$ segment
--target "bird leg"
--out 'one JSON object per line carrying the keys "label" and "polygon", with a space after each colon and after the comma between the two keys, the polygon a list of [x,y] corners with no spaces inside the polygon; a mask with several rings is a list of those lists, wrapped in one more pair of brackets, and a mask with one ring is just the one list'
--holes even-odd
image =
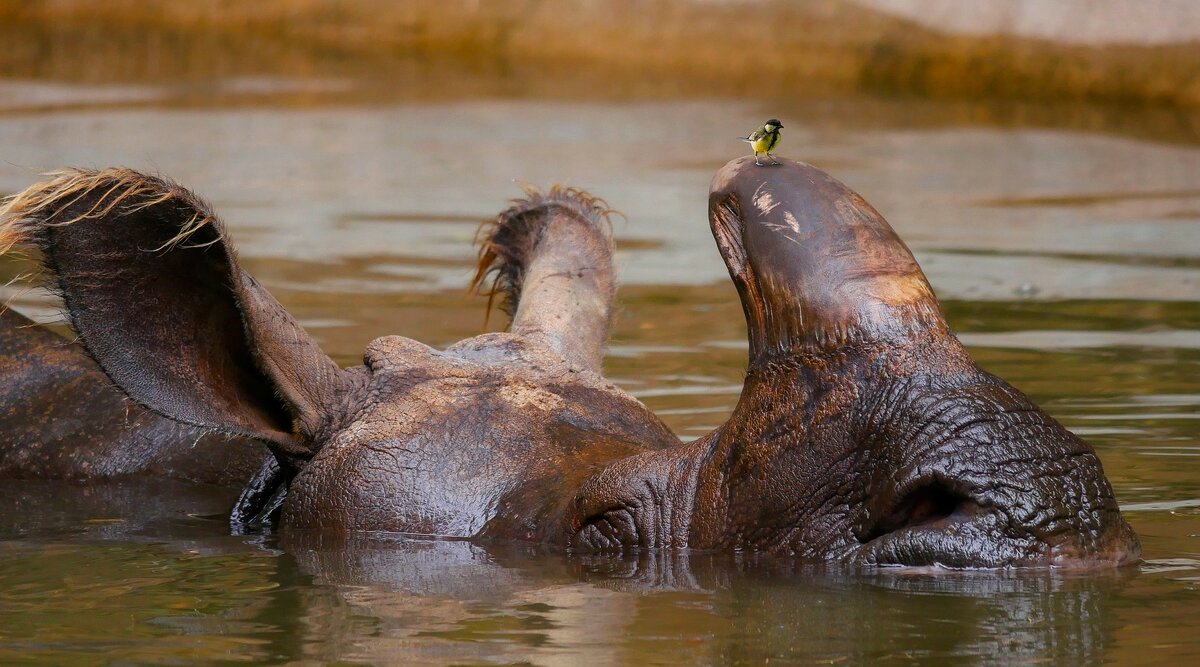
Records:
{"label": "bird leg", "polygon": [[755,162],[757,166],[765,166],[760,162],[759,155],[756,151],[755,156]]}
{"label": "bird leg", "polygon": [[771,160],[773,165],[778,165],[780,164],[772,154],[768,153],[767,155]]}

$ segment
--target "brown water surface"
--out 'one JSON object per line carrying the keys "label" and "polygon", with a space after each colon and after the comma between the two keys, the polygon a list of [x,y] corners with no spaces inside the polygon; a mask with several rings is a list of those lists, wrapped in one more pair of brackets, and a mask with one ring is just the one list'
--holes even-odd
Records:
{"label": "brown water surface", "polygon": [[[608,374],[659,413],[685,438],[698,437],[723,421],[739,395],[745,361],[744,320],[705,223],[706,190],[713,171],[743,148],[733,139],[771,115],[787,123],[782,153],[825,167],[871,200],[913,247],[962,338],[982,365],[1010,381],[1096,446],[1128,517],[1144,541],[1145,565],[1117,573],[846,571],[748,555],[644,554],[626,559],[570,557],[525,546],[491,547],[381,535],[320,542],[298,536],[230,537],[222,520],[229,493],[167,484],[78,487],[6,482],[0,488],[0,664],[186,664],[215,662],[381,664],[722,664],[801,663],[1162,664],[1200,661],[1200,154],[1190,116],[1162,126],[1161,113],[1098,107],[1056,116],[1053,109],[896,99],[785,96],[767,105],[721,96],[563,95],[495,71],[495,85],[419,96],[410,87],[431,77],[402,69],[387,76],[215,76],[186,84],[40,76],[0,80],[0,192],[15,192],[54,166],[120,164],[169,174],[210,199],[228,223],[246,264],[344,365],[358,363],[365,343],[378,335],[403,334],[439,346],[482,331],[484,299],[465,295],[476,225],[521,192],[513,180],[586,186],[619,210],[620,317],[606,364]],[[17,283],[0,293],[23,312],[52,322],[56,308],[45,295]],[[0,284],[20,273],[19,264],[4,262]]]}

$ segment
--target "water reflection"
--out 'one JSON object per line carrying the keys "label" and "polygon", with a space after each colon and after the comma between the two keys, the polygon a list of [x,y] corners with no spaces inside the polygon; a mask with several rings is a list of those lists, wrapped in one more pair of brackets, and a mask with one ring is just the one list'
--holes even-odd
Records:
{"label": "water reflection", "polygon": [[[228,536],[220,519],[203,513],[226,500],[216,491],[168,489],[157,483],[95,486],[89,507],[58,500],[62,490],[34,483],[9,484],[3,496],[21,510],[0,535],[0,661],[27,660],[48,664],[88,664],[88,657],[117,657],[154,662],[224,658],[264,662],[330,659],[390,664],[532,661],[537,664],[758,663],[769,661],[931,662],[938,664],[1091,664],[1103,662],[1128,603],[1125,591],[1137,570],[1063,574],[1049,571],[970,572],[842,569],[774,557],[739,554],[647,552],[626,556],[572,556],[530,545],[487,545],[374,534],[341,539],[293,532],[273,538]],[[1196,573],[1193,563],[1148,566],[1160,576]]]}
{"label": "water reflection", "polygon": [[315,636],[340,636],[330,628],[356,617],[374,619],[375,633],[334,650],[370,662],[387,662],[404,658],[534,658],[540,665],[586,658],[594,664],[627,664],[666,659],[693,664],[784,660],[897,661],[916,659],[950,663],[1021,664],[1036,660],[1060,664],[1098,664],[1111,637],[1112,614],[1104,607],[1134,574],[1128,571],[1085,576],[1065,576],[1048,572],[970,573],[846,572],[784,560],[705,554],[649,553],[627,558],[558,556],[527,548],[485,547],[466,543],[377,538],[311,542],[294,534],[282,542],[302,570],[337,593],[327,598],[309,597],[307,617],[323,625],[310,633]]}

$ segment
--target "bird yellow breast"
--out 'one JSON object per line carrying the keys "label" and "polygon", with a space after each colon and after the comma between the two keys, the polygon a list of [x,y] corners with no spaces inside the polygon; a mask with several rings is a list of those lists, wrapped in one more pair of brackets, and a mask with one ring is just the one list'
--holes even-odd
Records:
{"label": "bird yellow breast", "polygon": [[753,150],[757,153],[766,153],[774,149],[778,142],[779,134],[765,134],[762,137],[752,142],[751,143]]}

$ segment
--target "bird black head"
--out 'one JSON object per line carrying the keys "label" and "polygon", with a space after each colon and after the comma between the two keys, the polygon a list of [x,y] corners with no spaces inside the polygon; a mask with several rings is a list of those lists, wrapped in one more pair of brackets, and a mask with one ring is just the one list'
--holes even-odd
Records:
{"label": "bird black head", "polygon": [[768,127],[772,126],[778,129],[784,128],[782,124],[778,119],[769,119],[764,125],[764,127]]}

